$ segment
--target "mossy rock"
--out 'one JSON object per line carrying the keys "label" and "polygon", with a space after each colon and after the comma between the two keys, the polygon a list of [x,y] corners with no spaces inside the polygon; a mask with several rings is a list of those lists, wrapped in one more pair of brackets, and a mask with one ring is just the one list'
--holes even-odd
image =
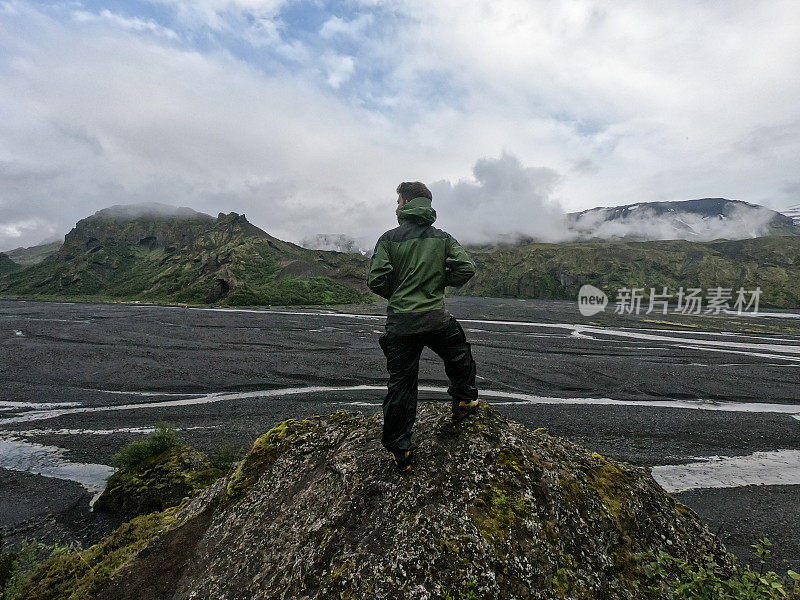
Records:
{"label": "mossy rock", "polygon": [[132,560],[156,537],[172,530],[183,521],[178,518],[180,507],[173,507],[165,511],[139,516],[124,524],[97,544],[85,550],[59,554],[44,561],[36,567],[28,578],[16,600],[87,600],[95,598],[124,566]]}
{"label": "mossy rock", "polygon": [[345,413],[282,422],[258,439],[237,469],[180,508],[139,517],[90,550],[49,561],[31,580],[29,598],[90,598],[94,600],[204,598],[239,600],[274,597],[334,600],[361,598],[449,599],[453,600],[543,598],[639,600],[642,596],[643,566],[640,555],[671,550],[695,566],[714,556],[722,574],[733,573],[734,561],[703,524],[660,488],[647,469],[613,461],[562,439],[509,422],[484,403],[467,422],[454,423],[447,403],[420,403],[414,430],[418,447],[412,473],[398,475],[387,452],[380,447],[381,417]]}
{"label": "mossy rock", "polygon": [[278,458],[285,451],[296,441],[296,437],[310,432],[321,427],[323,423],[336,425],[343,431],[350,431],[358,425],[358,420],[353,414],[343,411],[339,411],[323,417],[319,416],[312,420],[308,419],[300,420],[290,419],[278,423],[269,431],[258,438],[229,480],[227,486],[227,500],[234,500],[248,492],[253,485]]}
{"label": "mossy rock", "polygon": [[177,445],[128,469],[120,469],[109,478],[106,488],[95,504],[95,509],[112,513],[128,518],[139,515],[162,511],[170,507],[178,505],[184,498],[193,497],[222,475],[222,471],[212,465],[208,457],[203,453],[189,446]]}

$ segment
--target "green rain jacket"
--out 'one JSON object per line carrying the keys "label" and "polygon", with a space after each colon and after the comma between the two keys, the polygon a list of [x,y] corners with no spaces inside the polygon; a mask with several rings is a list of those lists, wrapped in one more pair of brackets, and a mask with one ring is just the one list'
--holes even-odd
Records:
{"label": "green rain jacket", "polygon": [[431,199],[418,197],[403,205],[398,214],[399,227],[388,231],[379,238],[372,257],[367,279],[368,286],[375,293],[389,300],[387,311],[386,331],[401,335],[408,335],[436,330],[445,326],[450,317],[444,306],[444,286],[461,286],[475,274],[475,266],[457,241],[450,234],[431,226],[436,218],[436,212],[431,206]]}

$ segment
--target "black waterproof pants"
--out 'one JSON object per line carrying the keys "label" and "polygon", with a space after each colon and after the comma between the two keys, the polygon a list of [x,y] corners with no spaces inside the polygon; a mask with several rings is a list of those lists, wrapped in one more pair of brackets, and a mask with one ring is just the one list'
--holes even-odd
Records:
{"label": "black waterproof pants", "polygon": [[448,392],[455,401],[473,401],[479,396],[476,386],[476,365],[461,325],[451,316],[447,325],[443,329],[412,335],[398,335],[391,332],[384,333],[378,340],[387,359],[387,368],[389,373],[388,392],[383,403],[384,419],[382,445],[392,452],[403,452],[411,448],[411,431],[416,417],[419,361],[423,348],[427,346],[443,359],[446,373],[450,381]]}

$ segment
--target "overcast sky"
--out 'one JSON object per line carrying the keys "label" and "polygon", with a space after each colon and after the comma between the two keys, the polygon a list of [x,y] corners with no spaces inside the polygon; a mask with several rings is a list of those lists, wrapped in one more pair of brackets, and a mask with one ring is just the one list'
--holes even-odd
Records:
{"label": "overcast sky", "polygon": [[0,251],[67,233],[77,220],[111,204],[156,201],[211,213],[236,211],[277,237],[294,241],[322,232],[372,238],[394,225],[395,186],[404,179],[430,183],[442,226],[464,242],[504,233],[537,233],[542,214],[635,202],[723,196],[780,208],[800,203],[800,1],[718,1],[446,0],[350,1],[212,0],[0,1]]}

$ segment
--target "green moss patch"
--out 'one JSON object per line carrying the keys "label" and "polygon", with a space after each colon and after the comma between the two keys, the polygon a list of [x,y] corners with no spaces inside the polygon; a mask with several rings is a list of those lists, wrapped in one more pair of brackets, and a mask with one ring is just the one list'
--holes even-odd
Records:
{"label": "green moss patch", "polygon": [[498,538],[506,538],[511,527],[529,514],[529,507],[528,500],[521,493],[518,487],[508,480],[501,480],[492,483],[485,487],[469,510],[469,516],[478,527],[485,540],[491,542]]}
{"label": "green moss patch", "polygon": [[290,419],[279,423],[266,433],[258,438],[251,449],[237,468],[230,480],[227,487],[227,496],[229,500],[238,498],[248,491],[258,479],[275,461],[284,447],[285,440],[294,435],[309,428],[311,421]]}
{"label": "green moss patch", "polygon": [[568,572],[565,568],[559,568],[553,576],[552,578],[553,590],[559,598],[566,598],[571,588]]}
{"label": "green moss patch", "polygon": [[221,470],[213,465],[206,455],[188,446],[179,445],[170,448],[159,454],[145,459],[126,468],[120,469],[111,476],[104,491],[95,504],[94,508],[128,517],[160,511],[178,504],[185,498],[195,496],[224,474]]}
{"label": "green moss patch", "polygon": [[589,474],[590,484],[599,495],[605,505],[616,519],[621,520],[630,515],[627,506],[630,494],[629,490],[631,477],[619,467],[598,454],[594,452],[595,463]]}
{"label": "green moss patch", "polygon": [[140,516],[123,525],[110,535],[97,544],[83,551],[60,554],[46,560],[35,569],[21,591],[18,599],[55,600],[89,600],[125,565],[131,561],[154,537],[175,527],[179,524],[177,517],[179,507],[174,507],[162,512]]}
{"label": "green moss patch", "polygon": [[480,594],[477,581],[473,578],[467,578],[455,590],[449,591],[445,591],[442,596],[442,600],[479,600],[483,597]]}

